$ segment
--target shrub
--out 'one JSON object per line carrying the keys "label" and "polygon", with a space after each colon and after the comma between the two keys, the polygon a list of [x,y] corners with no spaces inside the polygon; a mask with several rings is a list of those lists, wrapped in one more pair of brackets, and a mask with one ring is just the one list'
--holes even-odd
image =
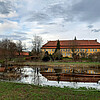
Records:
{"label": "shrub", "polygon": [[46,51],[43,58],[42,57],[43,62],[44,60],[45,62],[50,60],[50,55],[49,57],[48,51]]}
{"label": "shrub", "polygon": [[53,55],[53,58],[56,60],[62,60],[62,55],[60,51],[61,50],[57,50]]}

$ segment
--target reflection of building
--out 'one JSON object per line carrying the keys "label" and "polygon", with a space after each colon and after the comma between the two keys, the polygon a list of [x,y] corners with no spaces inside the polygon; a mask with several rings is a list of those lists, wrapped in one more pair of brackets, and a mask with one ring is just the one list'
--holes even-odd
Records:
{"label": "reflection of building", "polygon": [[55,72],[54,68],[49,68],[45,71],[48,72]]}
{"label": "reflection of building", "polygon": [[75,69],[71,68],[73,69],[67,68],[63,68],[59,69],[55,68],[42,68],[40,72],[43,76],[49,80],[54,81],[59,81],[57,82],[61,81],[76,82],[98,82],[100,79],[100,74],[96,72],[93,70],[86,70],[86,68],[83,72],[83,69],[79,69],[77,68]]}
{"label": "reflection of building", "polygon": [[[87,56],[91,54],[96,52],[100,52],[100,43],[98,42],[96,41],[98,40],[61,40],[60,43],[60,50],[62,53],[63,57],[69,56],[67,57],[72,57],[72,49],[76,50],[75,51],[75,52],[80,53],[81,52],[86,53]],[[57,41],[49,41],[44,45],[43,45],[41,49],[43,52],[48,51],[49,54],[53,54],[57,46]]]}
{"label": "reflection of building", "polygon": [[84,68],[84,71],[83,68],[57,68],[59,69],[55,68],[41,68],[41,72],[48,72],[61,73],[67,73],[65,74],[70,73],[78,73],[83,74],[81,73],[88,74],[100,74],[100,70],[96,69],[90,69],[92,70],[88,69],[87,71],[87,68]]}

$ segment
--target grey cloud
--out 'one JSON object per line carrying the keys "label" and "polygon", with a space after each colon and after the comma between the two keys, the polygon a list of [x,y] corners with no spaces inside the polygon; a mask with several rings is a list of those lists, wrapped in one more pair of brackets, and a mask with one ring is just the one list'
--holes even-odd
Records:
{"label": "grey cloud", "polygon": [[73,21],[74,18],[72,13],[70,12],[71,6],[68,5],[66,0],[65,2],[61,3],[60,2],[56,4],[52,5],[48,5],[50,6],[44,11],[50,16],[52,16],[50,17],[54,19],[55,18],[64,18],[62,19],[66,22],[71,21]]}
{"label": "grey cloud", "polygon": [[10,1],[0,1],[0,13],[3,14],[9,14],[12,10],[12,6]]}
{"label": "grey cloud", "polygon": [[9,38],[15,40],[24,40],[31,39],[24,36],[14,35],[0,35],[0,38]]}
{"label": "grey cloud", "polygon": [[100,32],[100,29],[92,29],[94,30],[90,30],[93,32]]}
{"label": "grey cloud", "polygon": [[39,12],[34,12],[30,14],[29,18],[26,19],[28,20],[25,20],[31,22],[36,21],[41,23],[42,22],[49,21],[50,19],[50,18],[47,14]]}
{"label": "grey cloud", "polygon": [[91,25],[88,25],[88,28],[93,28],[95,26]]}
{"label": "grey cloud", "polygon": [[19,39],[17,38],[13,40],[27,40],[31,38],[21,37]]}
{"label": "grey cloud", "polygon": [[43,33],[39,33],[42,34],[48,34],[50,32],[41,32]]}
{"label": "grey cloud", "polygon": [[[55,4],[56,5],[50,5],[46,10],[46,15],[47,13],[50,17],[51,15],[51,18],[57,18],[55,17],[59,18],[63,18],[65,22],[66,20],[66,22],[69,21],[74,21],[78,20],[79,21],[83,21],[83,22],[85,21],[89,23],[92,23],[97,21],[100,20],[100,10],[99,12],[100,8],[100,0],[78,0],[78,2],[74,3],[71,5],[67,5],[67,2]],[[75,2],[74,0],[73,2]]]}
{"label": "grey cloud", "polygon": [[100,18],[100,0],[81,0],[80,2],[72,6],[73,7],[69,10],[73,16],[76,16],[78,20],[79,19],[80,21],[84,21],[91,22],[91,23],[99,20]]}
{"label": "grey cloud", "polygon": [[23,32],[14,31],[16,32],[13,32],[21,35],[27,35],[27,33]]}
{"label": "grey cloud", "polygon": [[48,13],[48,12],[52,15],[58,17],[56,16],[61,17],[62,17],[62,15],[66,14],[66,10],[64,4],[62,4],[58,3],[60,4],[51,5],[49,6],[46,12]]}
{"label": "grey cloud", "polygon": [[49,25],[55,25],[57,24],[52,22],[50,23],[46,23]]}
{"label": "grey cloud", "polygon": [[58,18],[64,18],[65,20],[69,20],[72,18],[68,16],[71,14],[67,11],[67,8],[66,3],[56,3],[58,4],[50,5],[46,8],[42,10],[44,11],[40,12],[32,12],[28,15],[30,15],[29,18],[28,17],[26,21],[33,22],[31,21],[36,21],[40,24],[44,24],[53,25],[57,23],[52,23],[53,19]]}
{"label": "grey cloud", "polygon": [[26,20],[26,21],[31,22],[36,21],[40,24],[46,24],[50,25],[57,24],[55,23],[49,23],[53,21],[53,19],[58,18],[63,18],[65,22],[66,21],[72,21],[73,19],[72,14],[70,12],[68,7],[70,7],[66,5],[68,5],[66,0],[65,2],[61,2],[63,3],[59,2],[55,4],[52,4],[47,7],[40,12],[37,12],[33,11],[35,12],[31,12],[27,15],[29,15],[27,19]]}
{"label": "grey cloud", "polygon": [[3,20],[0,20],[0,23],[3,23]]}
{"label": "grey cloud", "polygon": [[3,37],[8,38],[12,38],[10,37],[16,38],[20,38],[22,36],[14,35],[0,35],[0,38],[5,38]]}

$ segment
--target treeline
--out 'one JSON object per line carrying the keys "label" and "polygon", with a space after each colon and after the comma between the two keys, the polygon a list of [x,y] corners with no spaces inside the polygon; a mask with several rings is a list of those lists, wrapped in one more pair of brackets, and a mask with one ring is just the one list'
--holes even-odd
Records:
{"label": "treeline", "polygon": [[[21,40],[19,40],[15,42],[13,40],[7,39],[2,39],[0,42],[0,62],[2,60],[4,62],[10,61],[17,57],[18,58],[19,56],[19,60],[23,55],[23,51],[28,49],[25,47],[29,47],[25,44],[23,44]],[[31,43],[31,48],[32,48],[31,52],[28,52],[30,56],[40,56],[41,54],[41,48],[42,42],[42,38],[39,36],[34,35],[32,40]]]}
{"label": "treeline", "polygon": [[1,59],[6,62],[8,61],[6,60],[10,60],[13,59],[16,55],[20,55],[21,51],[22,53],[23,47],[22,42],[20,40],[15,43],[15,42],[12,41],[14,40],[4,39],[0,41],[0,59]]}

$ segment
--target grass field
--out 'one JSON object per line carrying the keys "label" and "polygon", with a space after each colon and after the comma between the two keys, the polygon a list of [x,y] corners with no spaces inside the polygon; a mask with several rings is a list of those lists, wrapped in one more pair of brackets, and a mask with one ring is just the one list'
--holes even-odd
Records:
{"label": "grass field", "polygon": [[26,84],[17,83],[7,82],[0,82],[0,100],[100,100],[100,91],[99,91],[95,89],[90,89],[82,88],[76,89],[65,87],[66,88],[53,87],[47,86],[41,87],[43,86],[38,86]]}
{"label": "grass field", "polygon": [[16,62],[12,63],[8,63],[10,64],[24,66],[36,66],[34,65],[39,66],[44,66],[42,65],[52,66],[63,66],[69,65],[73,65],[77,66],[75,65],[80,66],[94,66],[99,65],[100,67],[100,63],[98,62],[31,62],[33,61],[29,62],[31,61],[27,61],[25,62],[20,62],[14,63]]}

